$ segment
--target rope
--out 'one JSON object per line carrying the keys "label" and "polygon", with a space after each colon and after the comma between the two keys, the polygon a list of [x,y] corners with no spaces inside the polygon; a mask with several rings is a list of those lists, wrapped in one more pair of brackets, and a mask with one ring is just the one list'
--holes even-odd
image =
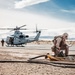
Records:
{"label": "rope", "polygon": [[73,42],[68,45],[70,47],[72,47],[74,44],[74,42]]}
{"label": "rope", "polygon": [[[64,62],[60,61],[55,61],[43,60],[45,59],[41,60],[43,59],[37,59],[36,61],[36,58],[45,57],[47,55],[39,55],[41,56],[34,57],[29,59],[28,62],[29,63],[44,64],[55,66],[58,67],[71,68],[75,68],[75,63],[73,62],[66,62],[62,61]],[[74,54],[73,56],[75,56]],[[71,56],[72,56],[72,55],[71,54]],[[34,61],[34,59],[35,59],[35,60]]]}

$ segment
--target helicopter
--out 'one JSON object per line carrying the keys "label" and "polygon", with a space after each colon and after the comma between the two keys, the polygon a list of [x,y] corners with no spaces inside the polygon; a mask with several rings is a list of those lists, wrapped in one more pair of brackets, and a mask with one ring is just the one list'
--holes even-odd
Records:
{"label": "helicopter", "polygon": [[[29,38],[29,35],[22,34],[24,33],[19,30],[26,30],[26,27],[25,29],[21,28],[27,25],[23,25],[19,27],[16,26],[15,28],[7,28],[7,30],[15,31],[14,32],[14,34],[6,37],[6,42],[7,46],[11,46],[9,45],[13,46],[16,45],[17,46],[21,45],[22,46],[24,44],[30,43],[31,42],[38,41],[40,36],[41,32],[39,29],[38,31],[36,26],[36,36],[32,39]],[[2,28],[1,27],[1,29],[2,29]]]}

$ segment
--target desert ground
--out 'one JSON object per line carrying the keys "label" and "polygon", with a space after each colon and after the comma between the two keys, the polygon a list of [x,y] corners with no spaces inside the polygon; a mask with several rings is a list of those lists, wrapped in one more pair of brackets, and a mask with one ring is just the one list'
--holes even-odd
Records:
{"label": "desert ground", "polygon": [[[52,65],[42,64],[38,63],[40,64],[34,63],[28,63],[25,61],[30,60],[28,59],[39,55],[43,55],[49,53],[52,55],[53,55],[53,52],[51,50],[52,42],[48,41],[49,42],[45,41],[42,41],[37,43],[35,42],[27,44],[25,47],[15,47],[17,46],[13,47],[7,47],[5,43],[4,47],[3,48],[0,43],[0,47],[0,75],[75,75],[75,68],[65,68],[53,66]],[[70,46],[69,54],[73,54],[74,56],[75,52],[75,44],[71,45],[73,46]],[[44,59],[43,57],[42,59]]]}

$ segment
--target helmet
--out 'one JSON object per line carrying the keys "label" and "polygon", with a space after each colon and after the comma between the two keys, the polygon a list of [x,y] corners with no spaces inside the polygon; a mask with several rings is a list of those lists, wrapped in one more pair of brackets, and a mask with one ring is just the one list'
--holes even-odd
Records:
{"label": "helmet", "polygon": [[63,36],[63,37],[68,38],[68,33],[64,33]]}

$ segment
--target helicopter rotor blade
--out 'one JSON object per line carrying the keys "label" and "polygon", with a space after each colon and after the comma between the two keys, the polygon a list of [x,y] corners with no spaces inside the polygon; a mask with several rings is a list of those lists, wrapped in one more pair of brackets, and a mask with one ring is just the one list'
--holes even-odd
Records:
{"label": "helicopter rotor blade", "polygon": [[27,25],[23,25],[18,28],[21,28]]}
{"label": "helicopter rotor blade", "polygon": [[[27,25],[23,25],[19,27],[15,26],[17,27],[12,30],[23,30],[21,28]],[[26,30],[25,28],[24,30]]]}
{"label": "helicopter rotor blade", "polygon": [[0,30],[7,30],[7,28],[0,28]]}
{"label": "helicopter rotor blade", "polygon": [[14,28],[0,28],[0,30],[12,30]]}
{"label": "helicopter rotor blade", "polygon": [[[18,27],[16,26],[16,28],[11,29],[11,31],[14,31],[14,30],[28,30],[26,28],[22,28],[23,27],[27,25],[23,25],[23,26]],[[22,29],[21,29],[22,28]]]}
{"label": "helicopter rotor blade", "polygon": [[29,30],[25,28],[21,28],[23,29],[19,29],[22,30]]}
{"label": "helicopter rotor blade", "polygon": [[28,30],[26,28],[22,29],[21,28],[27,25],[23,25],[19,27],[16,26],[16,28],[0,28],[0,30],[12,30],[10,31],[17,30]]}

